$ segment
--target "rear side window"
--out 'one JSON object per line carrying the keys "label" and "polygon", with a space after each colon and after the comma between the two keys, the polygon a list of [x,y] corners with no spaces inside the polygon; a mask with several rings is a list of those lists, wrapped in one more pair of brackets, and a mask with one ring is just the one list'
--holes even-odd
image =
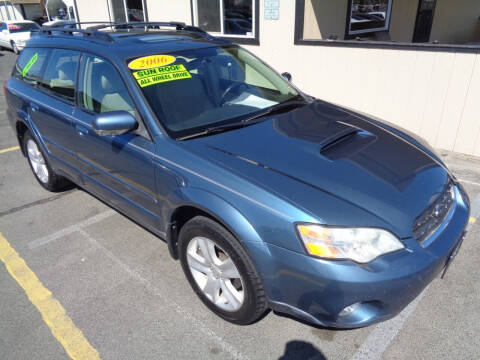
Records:
{"label": "rear side window", "polygon": [[79,52],[69,50],[57,49],[58,50],[53,50],[47,65],[41,84],[42,87],[53,94],[73,103],[74,101],[76,78],[80,55]]}
{"label": "rear side window", "polygon": [[49,54],[50,50],[42,48],[27,48],[22,51],[17,60],[13,73],[13,77],[26,82],[30,84],[34,85],[38,84],[41,80],[41,74]]}

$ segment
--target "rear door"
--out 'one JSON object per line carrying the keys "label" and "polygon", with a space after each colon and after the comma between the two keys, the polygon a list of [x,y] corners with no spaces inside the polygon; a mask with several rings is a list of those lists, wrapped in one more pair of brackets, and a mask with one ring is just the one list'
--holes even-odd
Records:
{"label": "rear door", "polygon": [[[76,78],[79,61],[80,53],[75,51],[59,49],[50,50],[49,58],[42,75],[37,85],[40,93],[34,98],[30,99],[29,114],[45,143],[54,166],[63,170],[73,176],[76,174],[73,168],[75,158],[71,144],[71,139],[73,136],[73,117]],[[44,49],[40,49],[33,53],[29,61],[34,61],[39,55],[39,51]],[[31,50],[27,48],[23,51]]]}
{"label": "rear door", "polygon": [[[148,133],[121,76],[117,70],[109,61],[94,55],[84,54],[80,72],[74,128],[75,134],[73,143],[74,149],[78,157],[78,167],[82,172],[85,182],[85,186],[101,196],[113,205],[146,226],[154,228],[159,225],[158,206],[156,194],[153,160],[155,145]],[[115,136],[101,136],[95,133],[92,127],[92,122],[97,114],[118,110],[126,111],[133,115],[139,124],[139,128],[135,131],[126,134]]]}

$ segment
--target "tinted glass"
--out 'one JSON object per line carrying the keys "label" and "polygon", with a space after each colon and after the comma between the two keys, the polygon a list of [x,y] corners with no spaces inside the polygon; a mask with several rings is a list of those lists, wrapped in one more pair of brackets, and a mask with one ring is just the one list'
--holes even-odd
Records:
{"label": "tinted glass", "polygon": [[67,50],[53,50],[45,71],[42,82],[41,83],[42,87],[55,94],[73,103],[74,99],[75,90],[76,76],[80,54],[79,52]]}
{"label": "tinted glass", "polygon": [[223,0],[224,6],[224,34],[247,35],[252,35],[252,16],[253,12],[252,10],[253,0]]}
{"label": "tinted glass", "polygon": [[38,24],[34,23],[13,23],[8,25],[8,26],[10,33],[27,32],[32,31],[36,31],[40,30],[40,26]]}
{"label": "tinted glass", "polygon": [[361,32],[368,31],[372,29],[382,29],[386,27],[389,4],[391,0],[351,0],[351,8],[350,31],[353,32]]}
{"label": "tinted glass", "polygon": [[124,1],[122,0],[111,0],[111,3],[114,21],[119,22],[126,22],[125,9]]}
{"label": "tinted glass", "polygon": [[219,0],[197,0],[198,20],[198,26],[204,30],[210,32],[221,32],[220,13],[220,5]]}
{"label": "tinted glass", "polygon": [[41,81],[41,76],[44,65],[50,52],[50,49],[45,49],[25,48],[20,54],[14,67],[13,76],[18,79],[22,80],[31,84],[36,84]]}
{"label": "tinted glass", "polygon": [[7,26],[6,23],[0,23],[0,31],[5,30],[7,30]]}
{"label": "tinted glass", "polygon": [[126,0],[128,19],[129,22],[135,22],[144,21],[144,17],[142,0]]}
{"label": "tinted glass", "polygon": [[289,100],[300,94],[284,79],[254,56],[236,46],[221,48],[197,49],[173,53],[173,62],[169,65],[142,70],[132,70],[132,75],[144,94],[154,112],[172,136],[179,137],[195,133],[212,126],[227,124],[239,121],[239,118],[250,116],[276,104]]}
{"label": "tinted glass", "polygon": [[83,59],[82,69],[80,75],[78,102],[80,106],[89,111],[99,113],[122,110],[126,111],[135,116],[135,112],[133,102],[118,72],[111,63],[99,57],[92,55],[86,55]]}

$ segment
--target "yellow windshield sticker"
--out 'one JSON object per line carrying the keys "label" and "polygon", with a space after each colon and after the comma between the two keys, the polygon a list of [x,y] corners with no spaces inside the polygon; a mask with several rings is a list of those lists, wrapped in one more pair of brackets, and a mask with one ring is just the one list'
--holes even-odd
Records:
{"label": "yellow windshield sticker", "polygon": [[156,84],[175,80],[186,79],[191,78],[191,75],[182,63],[177,65],[171,65],[153,68],[150,69],[137,71],[132,73],[138,83],[141,87],[145,87]]}
{"label": "yellow windshield sticker", "polygon": [[137,70],[148,69],[171,64],[175,62],[176,58],[170,55],[150,55],[152,56],[147,56],[135,59],[128,64],[128,67],[133,70]]}

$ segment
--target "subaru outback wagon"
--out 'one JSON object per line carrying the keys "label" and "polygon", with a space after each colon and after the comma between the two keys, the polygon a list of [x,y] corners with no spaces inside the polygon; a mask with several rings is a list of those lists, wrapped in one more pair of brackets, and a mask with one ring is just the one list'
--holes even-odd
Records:
{"label": "subaru outback wagon", "polygon": [[142,23],[138,24],[107,24],[85,29],[46,30],[28,42],[5,85],[9,120],[38,183],[48,190],[58,191],[71,181],[145,227],[167,243],[172,258],[179,259],[188,282],[204,304],[223,319],[239,324],[251,324],[271,309],[323,326],[349,328],[366,326],[395,316],[450,264],[463,239],[469,213],[469,201],[463,189],[435,152],[421,139],[386,122],[307,96],[292,84],[287,73],[282,76],[245,49],[182,23]]}

